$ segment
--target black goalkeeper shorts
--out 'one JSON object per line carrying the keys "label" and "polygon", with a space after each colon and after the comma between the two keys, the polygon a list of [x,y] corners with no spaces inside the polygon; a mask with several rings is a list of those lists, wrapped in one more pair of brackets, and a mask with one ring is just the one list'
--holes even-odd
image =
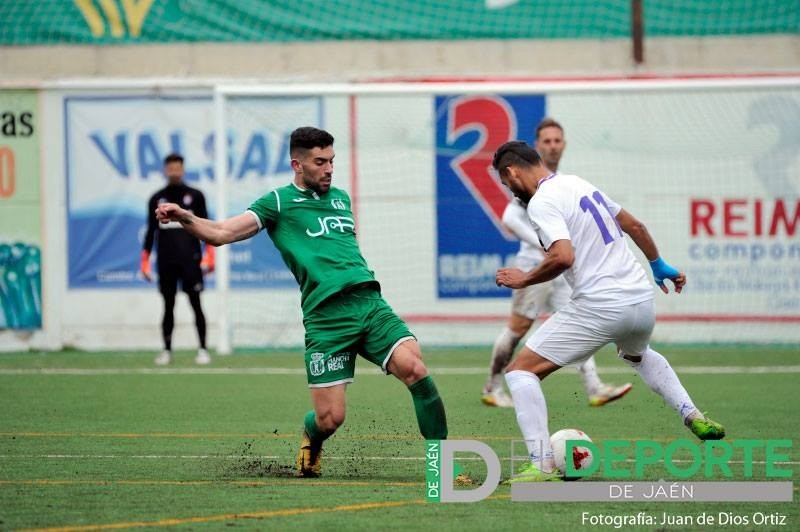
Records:
{"label": "black goalkeeper shorts", "polygon": [[177,285],[180,280],[182,290],[187,293],[201,292],[204,288],[202,271],[198,263],[193,261],[190,263],[182,263],[176,262],[158,266],[159,282],[159,286],[161,294],[175,294],[177,290]]}

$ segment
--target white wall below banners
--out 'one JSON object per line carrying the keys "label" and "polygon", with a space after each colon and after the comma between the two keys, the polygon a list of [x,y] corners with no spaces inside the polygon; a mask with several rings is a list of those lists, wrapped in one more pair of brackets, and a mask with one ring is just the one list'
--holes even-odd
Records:
{"label": "white wall below banners", "polygon": [[[628,39],[587,39],[420,41],[324,41],[316,43],[191,43],[120,46],[79,45],[13,46],[0,47],[0,69],[4,74],[2,81],[17,80],[24,82],[71,77],[174,77],[187,79],[205,77],[311,81],[425,77],[562,76],[658,74],[771,72],[796,71],[800,55],[800,39],[795,35],[760,35],[688,37],[646,37],[646,63],[637,67],[632,61],[631,45]],[[321,62],[320,57],[332,58]]]}
{"label": "white wall below banners", "polygon": [[[800,132],[793,121],[780,121],[800,109],[799,83],[795,88],[730,90],[694,94],[686,90],[631,93],[545,93],[545,111],[564,123],[569,146],[561,170],[577,173],[597,184],[650,225],[666,259],[690,270],[690,284],[682,296],[655,294],[661,320],[656,327],[653,342],[752,342],[800,344],[800,288],[791,273],[800,271],[800,259],[790,254],[800,232],[800,223],[793,225],[800,200]],[[503,325],[511,302],[505,298],[440,297],[437,287],[437,236],[436,110],[430,94],[320,98],[322,123],[337,135],[336,184],[352,192],[357,203],[358,232],[363,252],[382,284],[387,301],[404,317],[424,345],[489,345]],[[154,284],[110,289],[69,287],[68,274],[68,221],[64,97],[82,94],[107,97],[151,91],[48,91],[41,93],[41,132],[44,215],[43,255],[44,329],[29,335],[0,330],[0,350],[77,348],[94,349],[160,349],[161,299]],[[209,326],[208,344],[213,347],[219,338],[218,319],[224,310],[230,320],[234,347],[302,347],[303,333],[298,290],[293,287],[231,289],[227,309],[221,309],[216,288],[207,289],[202,298]],[[764,258],[787,284],[776,296],[775,288],[740,281],[733,292],[709,282],[723,278],[728,268],[750,266],[754,257],[714,259],[715,272],[708,272],[710,256],[693,254],[691,245],[722,246],[739,242],[741,231],[748,231],[747,242],[784,246],[785,256]],[[176,308],[175,348],[196,348],[193,318],[185,297],[179,293]],[[777,146],[781,148],[786,188],[781,193],[759,162]],[[771,217],[776,199],[784,200],[786,213],[769,236],[770,220],[759,230],[753,214],[757,200]],[[692,200],[710,200],[718,211],[709,228],[692,219]],[[471,241],[481,236],[464,232],[451,237]],[[242,120],[259,122],[258,113],[249,110]],[[260,234],[253,246],[271,246]],[[137,243],[131,241],[131,255],[138,256]],[[747,275],[763,277],[758,268]]]}

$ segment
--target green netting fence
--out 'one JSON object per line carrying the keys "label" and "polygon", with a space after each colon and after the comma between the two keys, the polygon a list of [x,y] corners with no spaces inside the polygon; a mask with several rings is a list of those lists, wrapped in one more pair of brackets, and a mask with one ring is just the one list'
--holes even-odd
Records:
{"label": "green netting fence", "polygon": [[[631,31],[631,0],[237,0],[0,0],[0,45],[207,42],[285,42],[339,40],[407,40],[628,38]],[[703,36],[796,33],[800,30],[800,0],[643,0],[645,35],[649,37],[668,36]]]}

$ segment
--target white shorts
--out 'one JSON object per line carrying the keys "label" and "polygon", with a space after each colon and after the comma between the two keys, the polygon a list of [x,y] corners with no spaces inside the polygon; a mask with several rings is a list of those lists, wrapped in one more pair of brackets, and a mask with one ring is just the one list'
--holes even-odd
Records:
{"label": "white shorts", "polygon": [[533,285],[520,289],[514,289],[512,293],[512,302],[511,313],[533,320],[543,314],[551,314],[568,303],[571,295],[571,288],[562,275],[548,282]]}
{"label": "white shorts", "polygon": [[602,347],[609,343],[616,343],[619,355],[641,356],[647,348],[655,322],[655,301],[651,299],[645,301],[627,306],[612,308],[593,308],[583,303],[572,301],[560,309],[537,329],[527,341],[525,345],[534,352],[560,366],[582,363]]}

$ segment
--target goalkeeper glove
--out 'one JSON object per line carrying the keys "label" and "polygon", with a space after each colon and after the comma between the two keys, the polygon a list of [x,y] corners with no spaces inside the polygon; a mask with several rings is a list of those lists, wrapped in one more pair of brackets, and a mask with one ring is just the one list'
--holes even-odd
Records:
{"label": "goalkeeper glove", "polygon": [[150,250],[142,250],[141,255],[140,270],[142,274],[146,281],[150,282],[152,279],[150,261]]}
{"label": "goalkeeper glove", "polygon": [[679,271],[667,263],[660,257],[659,257],[654,260],[649,262],[656,283],[665,293],[668,291],[664,283],[665,279],[669,279],[673,281],[680,275]]}
{"label": "goalkeeper glove", "polygon": [[205,252],[201,260],[200,266],[204,274],[208,274],[212,273],[215,269],[215,250],[214,246],[207,244],[205,246]]}

